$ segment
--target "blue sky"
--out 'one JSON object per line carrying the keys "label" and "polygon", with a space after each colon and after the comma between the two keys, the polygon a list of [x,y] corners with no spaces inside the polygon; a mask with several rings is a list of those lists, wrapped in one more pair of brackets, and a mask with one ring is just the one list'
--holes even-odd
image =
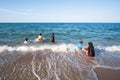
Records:
{"label": "blue sky", "polygon": [[120,0],[0,0],[0,22],[120,22]]}

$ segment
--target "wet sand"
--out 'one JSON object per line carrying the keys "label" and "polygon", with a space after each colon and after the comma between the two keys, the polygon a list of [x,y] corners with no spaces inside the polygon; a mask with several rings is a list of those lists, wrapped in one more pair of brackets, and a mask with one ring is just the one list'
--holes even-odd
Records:
{"label": "wet sand", "polygon": [[89,80],[97,80],[97,78],[94,71],[91,66],[92,63],[87,61],[83,56],[77,57],[76,54],[72,53],[70,54],[60,53],[56,53],[49,50],[44,50],[44,51],[26,52],[18,51],[10,52],[9,54],[5,53],[3,54],[2,52],[0,55],[0,80]]}
{"label": "wet sand", "polygon": [[120,80],[120,69],[118,70],[105,68],[99,67],[98,66],[95,70],[97,74],[99,80]]}

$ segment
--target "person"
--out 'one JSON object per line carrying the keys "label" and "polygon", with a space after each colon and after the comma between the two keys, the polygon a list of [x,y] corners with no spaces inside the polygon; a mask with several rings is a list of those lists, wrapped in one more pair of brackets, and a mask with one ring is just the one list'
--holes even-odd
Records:
{"label": "person", "polygon": [[82,43],[83,45],[83,41],[80,41],[79,45],[78,43],[78,56],[79,56],[83,48]]}
{"label": "person", "polygon": [[42,40],[42,34],[41,33],[38,35],[37,42],[42,42],[43,38]]}
{"label": "person", "polygon": [[51,38],[52,43],[56,44],[55,43],[55,36],[53,32]]}
{"label": "person", "polygon": [[28,44],[28,38],[25,38],[24,44]]}
{"label": "person", "polygon": [[85,48],[86,55],[93,57],[95,56],[95,52],[94,47],[92,42],[88,42],[88,48]]}

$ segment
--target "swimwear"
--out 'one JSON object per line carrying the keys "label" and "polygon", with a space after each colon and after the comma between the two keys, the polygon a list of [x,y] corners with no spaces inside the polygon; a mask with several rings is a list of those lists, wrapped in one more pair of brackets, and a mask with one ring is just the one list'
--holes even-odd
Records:
{"label": "swimwear", "polygon": [[82,48],[83,48],[81,44],[78,44],[78,50],[82,50]]}
{"label": "swimwear", "polygon": [[89,56],[94,57],[95,55],[94,47],[88,47],[88,50]]}
{"label": "swimwear", "polygon": [[28,44],[28,42],[26,41],[24,41],[24,44]]}

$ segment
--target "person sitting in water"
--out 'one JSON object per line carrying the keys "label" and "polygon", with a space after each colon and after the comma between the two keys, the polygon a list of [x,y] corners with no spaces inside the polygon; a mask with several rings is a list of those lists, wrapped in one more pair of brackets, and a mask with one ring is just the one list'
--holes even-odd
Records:
{"label": "person sitting in water", "polygon": [[95,56],[95,52],[94,47],[92,42],[88,42],[88,48],[85,48],[86,55],[93,57]]}
{"label": "person sitting in water", "polygon": [[83,48],[82,43],[83,45],[83,41],[80,41],[79,45],[78,43],[78,56],[79,56]]}
{"label": "person sitting in water", "polygon": [[52,43],[56,44],[55,43],[55,37],[53,32],[51,38]]}
{"label": "person sitting in water", "polygon": [[41,33],[38,35],[37,42],[42,42],[43,38],[42,39],[42,34]]}
{"label": "person sitting in water", "polygon": [[24,44],[28,44],[28,38],[25,38]]}

